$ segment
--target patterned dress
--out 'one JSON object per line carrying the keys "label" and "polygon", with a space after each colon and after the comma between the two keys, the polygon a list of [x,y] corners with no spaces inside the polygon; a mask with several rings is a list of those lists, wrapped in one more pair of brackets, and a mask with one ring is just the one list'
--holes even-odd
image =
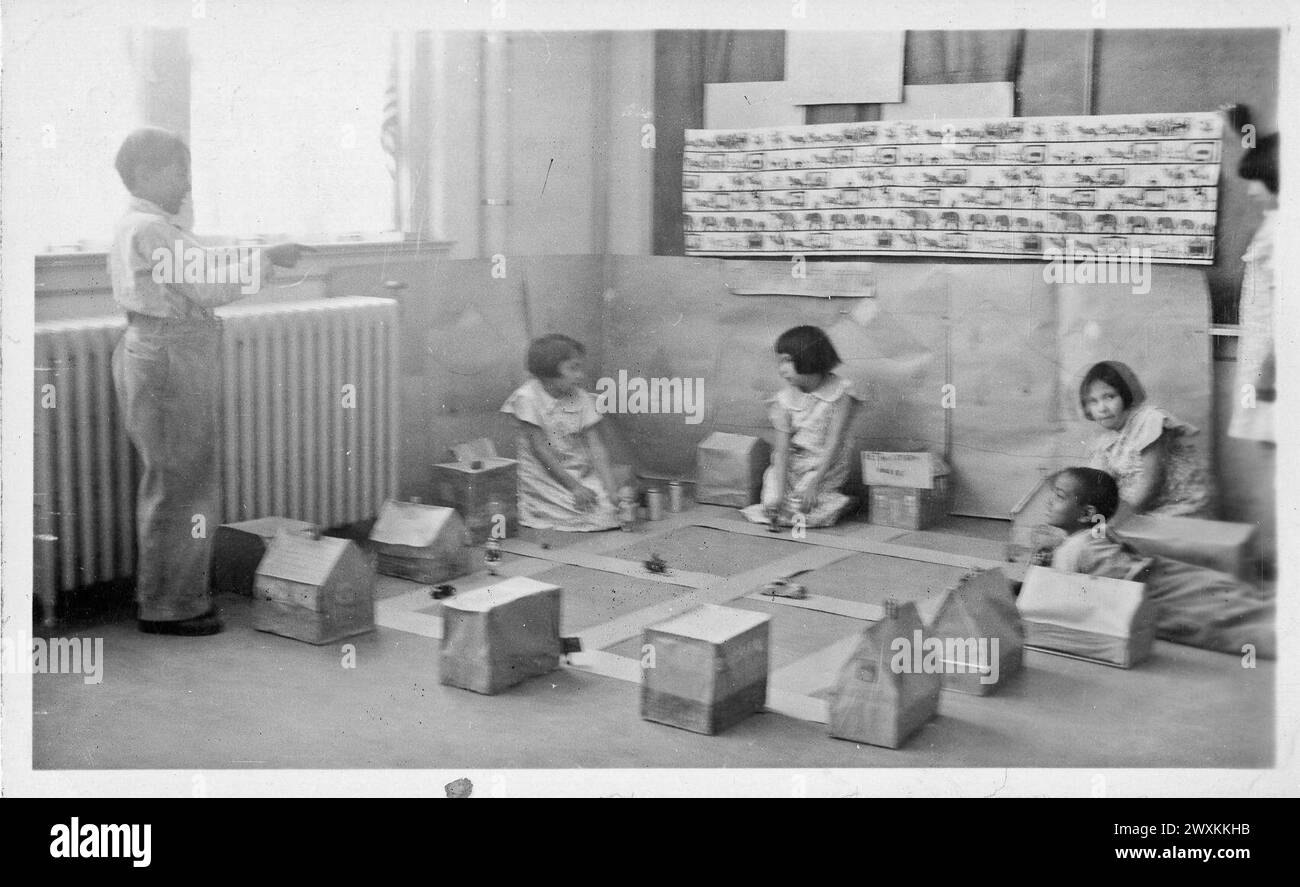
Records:
{"label": "patterned dress", "polygon": [[618,528],[616,507],[597,472],[595,461],[586,439],[587,431],[602,419],[589,392],[581,391],[558,399],[550,395],[540,381],[534,378],[525,383],[508,398],[500,410],[545,431],[547,443],[563,468],[599,497],[596,506],[588,511],[578,510],[573,494],[553,477],[534,451],[527,433],[521,431],[518,438],[518,507],[520,524],[532,528],[583,532]]}
{"label": "patterned dress", "polygon": [[1146,404],[1139,404],[1130,409],[1124,426],[1120,430],[1103,432],[1090,446],[1090,467],[1106,471],[1116,479],[1122,501],[1131,503],[1142,480],[1141,453],[1163,436],[1167,444],[1163,483],[1144,513],[1185,516],[1206,516],[1210,505],[1210,487],[1203,455],[1194,442],[1199,429],[1175,418],[1162,409]]}
{"label": "patterned dress", "polygon": [[[790,440],[786,466],[785,501],[778,504],[776,493],[777,479],[772,465],[764,473],[760,503],[744,509],[742,513],[753,522],[766,523],[765,508],[771,506],[779,507],[781,524],[792,524],[797,501],[812,483],[815,470],[825,457],[829,441],[831,422],[836,410],[847,400],[851,409],[857,400],[850,381],[832,373],[819,388],[811,392],[803,392],[793,386],[782,389],[770,405],[769,418],[777,432],[790,434]],[[838,450],[834,453],[818,488],[816,505],[810,514],[805,515],[806,527],[832,526],[855,501],[839,491],[848,478],[852,455],[852,441],[846,433]]]}

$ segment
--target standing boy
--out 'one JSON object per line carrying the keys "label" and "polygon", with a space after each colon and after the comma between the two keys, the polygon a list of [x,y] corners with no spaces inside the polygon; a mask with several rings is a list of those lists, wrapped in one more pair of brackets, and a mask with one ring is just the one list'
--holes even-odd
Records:
{"label": "standing boy", "polygon": [[[232,268],[226,255],[207,252],[177,216],[190,189],[190,154],[178,135],[155,127],[132,131],[120,148],[114,164],[132,197],[128,210],[116,227],[108,263],[115,300],[128,314],[128,327],[113,356],[114,381],[126,428],[143,464],[136,509],[138,539],[137,598],[139,629],[152,634],[211,635],[222,630],[208,591],[209,549],[208,530],[218,519],[219,496],[215,445],[220,327],[213,309],[255,291],[274,265],[294,266],[302,248],[295,244],[276,245],[243,258],[238,268]],[[200,273],[184,273],[188,263]],[[196,262],[195,255],[213,259]]]}

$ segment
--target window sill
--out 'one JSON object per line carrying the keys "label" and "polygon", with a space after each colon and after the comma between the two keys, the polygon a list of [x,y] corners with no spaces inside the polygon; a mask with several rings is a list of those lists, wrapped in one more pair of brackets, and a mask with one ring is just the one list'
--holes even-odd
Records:
{"label": "window sill", "polygon": [[[326,276],[332,267],[354,261],[362,262],[388,258],[408,259],[423,255],[447,253],[453,245],[452,241],[421,240],[408,239],[387,241],[354,241],[311,244],[315,252],[304,255],[299,266],[307,278]],[[106,252],[93,252],[42,253],[35,257],[35,291],[37,297],[110,289]]]}

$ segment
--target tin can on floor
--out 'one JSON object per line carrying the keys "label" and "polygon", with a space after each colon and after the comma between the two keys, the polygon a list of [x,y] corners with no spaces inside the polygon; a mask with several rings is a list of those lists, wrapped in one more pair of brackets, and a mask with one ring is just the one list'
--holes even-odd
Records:
{"label": "tin can on floor", "polygon": [[671,481],[667,483],[668,501],[668,510],[672,513],[680,513],[684,508],[684,494],[683,485],[678,481]]}
{"label": "tin can on floor", "polygon": [[664,494],[662,490],[657,488],[651,488],[646,490],[646,499],[647,519],[651,521],[657,521],[664,519]]}

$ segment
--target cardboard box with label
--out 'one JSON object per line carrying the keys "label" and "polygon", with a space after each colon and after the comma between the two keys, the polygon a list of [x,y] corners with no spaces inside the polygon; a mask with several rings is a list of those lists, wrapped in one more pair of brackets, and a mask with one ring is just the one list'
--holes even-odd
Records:
{"label": "cardboard box with label", "polygon": [[770,615],[714,605],[706,605],[669,620],[646,628],[643,635],[643,663],[641,693],[641,718],[708,735],[719,733],[765,707],[768,681]]}
{"label": "cardboard box with label", "polygon": [[349,540],[329,537],[313,538],[283,533],[272,540],[256,571],[254,588],[253,623],[255,629],[319,645],[373,630],[375,574],[364,554]]}
{"label": "cardboard box with label", "polygon": [[951,499],[950,470],[943,460],[928,452],[889,452],[865,451],[861,453],[863,481],[868,487],[868,520],[874,524],[917,530],[939,523],[947,517]]}
{"label": "cardboard box with label", "polygon": [[443,635],[441,643],[439,680],[443,684],[492,695],[534,676],[545,674],[557,668],[562,649],[560,636],[561,590],[558,586],[523,577],[511,577],[485,587],[443,601]]}

